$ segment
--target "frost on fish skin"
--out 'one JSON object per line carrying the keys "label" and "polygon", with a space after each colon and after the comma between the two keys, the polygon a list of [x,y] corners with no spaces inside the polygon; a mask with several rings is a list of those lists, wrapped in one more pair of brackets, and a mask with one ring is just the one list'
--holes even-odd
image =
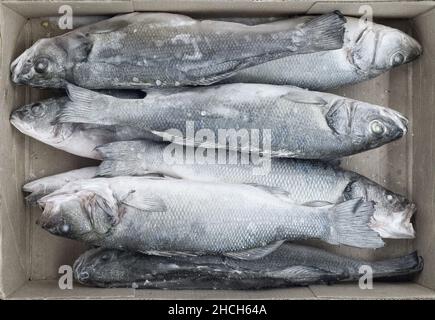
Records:
{"label": "frost on fish skin", "polygon": [[[160,139],[149,132],[132,128],[131,127],[94,125],[65,123],[59,123],[55,120],[58,114],[69,100],[67,96],[62,97],[52,98],[29,104],[15,109],[11,114],[10,121],[13,126],[22,133],[58,149],[83,157],[94,159],[99,159],[98,154],[94,150],[97,146],[115,141],[129,140],[138,138],[156,140]],[[120,91],[112,90],[106,90],[101,94],[115,96],[121,99],[139,99],[143,98],[145,94],[141,91],[125,90]]]}
{"label": "frost on fish skin", "polygon": [[[236,83],[240,82],[251,83],[266,83],[282,85],[292,85],[313,90],[324,91],[356,83],[376,77],[394,67],[413,61],[422,54],[422,47],[416,40],[399,30],[371,22],[370,29],[358,19],[350,17],[346,17],[345,31],[343,48],[330,51],[291,56],[267,62],[263,64],[242,70],[228,79],[223,80],[224,83]],[[298,17],[300,22],[306,21],[310,16]]]}
{"label": "frost on fish skin", "polygon": [[188,85],[208,85],[228,77],[239,70],[268,61],[289,55],[337,49],[342,47],[345,17],[338,13],[332,13],[313,18],[301,24],[294,24],[290,18],[277,24],[269,23],[253,26],[223,21],[197,20],[181,15],[162,13],[135,13],[116,17],[49,39],[43,39],[36,43],[13,62],[11,68],[13,82],[45,87],[64,87],[68,82],[92,89],[117,88],[139,88]]}
{"label": "frost on fish skin", "polygon": [[[248,185],[217,183],[203,183],[184,180],[138,177],[117,177],[115,178],[97,178],[68,184],[59,190],[43,198],[38,202],[45,208],[41,217],[42,227],[53,234],[84,241],[89,244],[114,248],[120,248],[144,252],[153,252],[160,251],[201,255],[209,253],[214,254],[236,253],[242,258],[242,252],[267,246],[282,240],[318,239],[334,244],[344,244],[362,247],[378,248],[384,244],[376,232],[369,229],[368,222],[373,213],[373,208],[370,204],[359,199],[350,200],[341,204],[322,207],[302,206],[283,200],[282,195],[273,189]],[[63,233],[60,223],[68,225],[68,233]]]}
{"label": "frost on fish skin", "polygon": [[[247,163],[241,163],[241,158],[237,157],[235,163],[219,163],[217,151],[212,159],[207,159],[213,164],[189,163],[184,162],[184,156],[180,156],[183,161],[168,162],[164,155],[168,144],[144,140],[114,142],[97,148],[103,161],[98,168],[97,175],[108,177],[129,175],[138,176],[145,175],[151,172],[157,173],[172,177],[198,181],[236,183],[249,183],[280,188],[288,192],[288,199],[299,204],[305,204],[312,201],[322,201],[332,203],[363,197],[366,201],[376,201],[375,212],[370,225],[375,230],[384,238],[414,238],[414,231],[409,220],[415,210],[415,205],[401,195],[391,192],[380,185],[354,172],[342,169],[335,163],[311,160],[285,159],[272,158],[270,164],[270,171],[264,174],[255,174],[255,168],[263,166],[250,156]],[[200,148],[186,148],[183,154],[203,154]],[[233,158],[234,153],[227,151],[225,159]],[[374,223],[381,220],[383,223]]]}
{"label": "frost on fish skin", "polygon": [[276,157],[290,157],[308,159],[332,159],[365,151],[395,140],[407,133],[407,118],[394,110],[326,93],[303,90],[295,87],[240,83],[220,85],[204,88],[192,88],[176,91],[159,93],[154,91],[143,99],[126,100],[102,95],[90,90],[71,85],[66,86],[71,102],[67,103],[58,114],[56,120],[61,123],[85,123],[99,125],[124,126],[150,132],[162,138],[171,140],[178,144],[192,145],[196,146],[203,142],[186,135],[188,123],[193,123],[195,133],[201,129],[207,129],[214,137],[214,141],[207,141],[211,147],[231,148],[217,139],[221,130],[245,130],[249,133],[258,132],[259,142],[263,142],[266,133],[270,132],[271,138],[270,145],[256,146],[251,144],[241,151],[259,152]]}

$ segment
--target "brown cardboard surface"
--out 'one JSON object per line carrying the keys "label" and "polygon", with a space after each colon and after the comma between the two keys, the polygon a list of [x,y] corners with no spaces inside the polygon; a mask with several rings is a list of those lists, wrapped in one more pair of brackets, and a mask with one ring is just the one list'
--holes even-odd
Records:
{"label": "brown cardboard surface", "polygon": [[417,282],[435,290],[435,167],[435,62],[434,58],[435,50],[435,9],[431,12],[415,19],[414,32],[421,42],[425,44],[423,57],[415,62],[412,80],[413,100],[413,148],[412,152],[413,158],[413,197],[420,207],[416,221],[416,230],[418,234],[416,241],[417,248],[425,260],[425,267]]}
{"label": "brown cardboard surface", "polygon": [[[42,37],[54,36],[60,32],[52,22],[47,25],[44,18],[32,18],[24,28],[25,18],[19,15],[34,17],[44,15],[57,15],[59,4],[72,3],[75,14],[97,15],[129,12],[133,10],[176,11],[206,13],[211,11],[237,15],[241,12],[251,15],[302,13],[308,10],[313,13],[342,8],[348,14],[357,13],[361,2],[344,0],[333,3],[310,1],[255,1],[251,0],[199,1],[172,1],[140,0],[107,2],[103,1],[34,1],[4,1],[0,9],[0,71],[0,130],[2,141],[0,147],[0,297],[7,295],[14,299],[31,297],[45,299],[70,298],[86,298],[187,299],[224,299],[229,298],[252,299],[276,299],[345,298],[403,298],[409,296],[420,298],[433,298],[434,291],[412,283],[394,284],[375,284],[375,290],[360,290],[355,284],[258,291],[172,291],[115,289],[111,290],[77,287],[71,291],[58,290],[57,282],[49,279],[57,279],[59,265],[70,264],[85,248],[82,244],[50,235],[34,224],[40,213],[39,209],[25,209],[20,188],[23,182],[55,173],[94,164],[95,162],[70,155],[23,136],[8,124],[10,110],[29,101],[36,101],[51,95],[53,91],[32,89],[11,85],[9,78],[9,62],[29,44]],[[433,58],[435,51],[434,35],[435,9],[416,18],[411,25],[410,20],[387,20],[383,23],[414,33],[424,45],[425,53],[417,62],[401,67],[370,81],[340,89],[334,92],[345,96],[394,108],[411,118],[411,130],[405,138],[381,148],[350,157],[343,161],[344,166],[363,174],[394,191],[406,195],[417,203],[419,210],[416,219],[417,240],[389,240],[386,247],[378,250],[361,250],[345,247],[336,247],[314,244],[342,254],[372,260],[402,255],[417,248],[425,259],[425,270],[417,280],[419,284],[435,289],[435,254],[433,244],[435,239],[434,202],[434,120],[435,64]],[[369,1],[375,8],[374,15],[394,17],[413,17],[434,7],[435,3],[429,1],[393,3],[382,1]],[[23,284],[30,277],[31,281]]]}
{"label": "brown cardboard surface", "polygon": [[[432,1],[407,1],[398,3],[397,1],[366,1],[362,4],[371,6],[374,14],[378,17],[393,18],[405,18],[414,17],[430,10],[435,7],[435,3]],[[362,15],[359,11],[361,6],[361,1],[318,1],[309,9],[308,14],[319,14],[332,11],[330,10],[340,10],[344,15],[358,16]]]}
{"label": "brown cardboard surface", "polygon": [[232,299],[249,300],[259,299],[260,300],[267,299],[286,300],[314,299],[315,297],[312,292],[308,287],[296,287],[298,288],[279,289],[252,291],[241,291],[233,290],[229,291],[225,290],[181,290],[177,291],[165,290],[164,291],[158,290],[135,290],[135,299],[164,299],[171,300],[175,299],[196,300],[209,300],[213,299],[222,300]]}
{"label": "brown cardboard surface", "polygon": [[0,136],[2,140],[0,144],[0,252],[0,298],[10,293],[25,281],[28,271],[28,217],[20,189],[24,178],[26,158],[25,138],[9,125],[9,113],[15,103],[24,104],[25,88],[12,88],[9,79],[9,65],[11,58],[26,47],[26,34],[21,31],[26,20],[7,8],[0,7],[0,93]]}
{"label": "brown cardboard surface", "polygon": [[59,9],[61,5],[69,5],[73,10],[73,14],[78,15],[97,15],[95,14],[104,15],[133,12],[133,7],[131,1],[127,0],[122,0],[110,1],[110,5],[104,4],[103,1],[89,1],[35,1],[15,1],[1,1],[5,6],[15,11],[20,13],[20,15],[27,17],[54,16],[59,15]]}
{"label": "brown cardboard surface", "polygon": [[418,284],[408,283],[374,283],[373,285],[373,289],[369,289],[361,290],[357,284],[341,284],[330,286],[322,286],[320,285],[314,286],[309,287],[317,298],[328,299],[405,299],[409,298],[416,299],[435,299],[435,292]]}
{"label": "brown cardboard surface", "polygon": [[8,299],[111,299],[134,298],[134,289],[124,288],[103,289],[86,287],[76,284],[75,283],[72,290],[67,289],[63,290],[59,289],[57,281],[53,280],[48,280],[44,281],[30,281],[25,284],[15,292],[8,297]]}

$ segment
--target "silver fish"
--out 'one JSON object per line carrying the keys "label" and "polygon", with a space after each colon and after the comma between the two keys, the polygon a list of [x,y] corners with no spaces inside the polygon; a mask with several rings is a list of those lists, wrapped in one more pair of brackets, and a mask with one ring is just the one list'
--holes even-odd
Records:
{"label": "silver fish", "polygon": [[357,281],[361,276],[359,270],[361,266],[371,267],[373,271],[373,278],[384,281],[409,278],[422,270],[423,266],[423,260],[416,252],[396,258],[372,262],[349,258],[333,254],[326,251],[307,246],[285,243],[279,248],[265,257],[255,260],[246,261],[233,259],[229,257],[208,256],[192,257],[166,257],[147,255],[126,251],[100,248],[88,250],[77,259],[74,264],[74,278],[81,284],[98,287],[129,287],[149,289],[259,289],[334,283],[341,282]]}
{"label": "silver fish", "polygon": [[[222,81],[226,83],[237,83],[241,82],[252,83],[266,83],[284,85],[292,85],[313,90],[318,90],[322,91],[356,83],[373,78],[395,67],[411,62],[422,54],[422,46],[410,36],[399,30],[375,23],[367,24],[356,18],[346,17],[344,43],[342,48],[335,50],[290,56],[268,62],[240,71],[233,76]],[[293,20],[302,23],[311,17],[304,16]]]}
{"label": "silver fish", "polygon": [[[10,117],[11,124],[22,133],[58,149],[83,157],[95,159],[100,159],[100,155],[94,150],[97,146],[115,141],[130,140],[135,139],[139,137],[149,139],[160,140],[160,138],[149,132],[139,132],[135,129],[123,126],[111,126],[64,123],[55,123],[56,117],[63,106],[69,101],[66,96],[47,99],[34,103],[23,106],[13,111]],[[137,96],[136,94],[123,90],[128,92],[116,93],[116,97],[126,97],[133,98]]]}
{"label": "silver fish", "polygon": [[159,252],[191,254],[224,254],[242,259],[253,259],[266,255],[275,249],[285,240],[310,239],[319,239],[331,244],[344,244],[357,247],[376,248],[383,246],[383,242],[377,233],[369,228],[368,224],[374,211],[373,204],[359,199],[350,200],[340,204],[321,207],[314,207],[297,205],[288,201],[285,191],[262,186],[215,183],[203,183],[184,180],[136,177],[117,177],[113,178],[98,178],[73,182],[38,201],[44,210],[38,222],[40,226],[52,234],[83,241],[92,245],[152,253]]}
{"label": "silver fish", "polygon": [[187,155],[202,155],[210,150],[186,147],[179,154],[172,157],[173,146],[169,144],[145,140],[141,141],[124,141],[111,143],[97,148],[103,161],[98,168],[97,175],[109,177],[129,175],[138,176],[153,173],[157,173],[172,177],[206,182],[251,183],[280,188],[288,192],[290,200],[298,204],[306,204],[314,201],[319,204],[326,203],[333,204],[352,199],[361,198],[367,201],[374,201],[375,211],[369,225],[384,238],[414,238],[415,233],[410,219],[416,210],[416,205],[400,195],[390,191],[373,181],[354,172],[341,169],[337,164],[311,160],[288,159],[276,158],[268,159],[262,158],[258,162],[247,156],[247,161],[243,161],[242,156],[232,152],[227,152],[224,163],[220,163],[217,153],[212,153],[211,158],[188,161]]}
{"label": "silver fish", "polygon": [[85,179],[89,179],[95,177],[96,173],[98,167],[84,167],[86,168],[77,169],[62,173],[50,176],[37,179],[27,183],[22,187],[23,191],[30,194],[26,196],[26,200],[28,204],[32,205],[36,205],[38,200],[43,197],[59,189],[70,182]]}
{"label": "silver fish", "polygon": [[[211,148],[226,148],[238,151],[260,153],[274,157],[285,157],[311,159],[330,159],[353,154],[378,147],[401,137],[406,133],[408,120],[402,115],[394,110],[326,93],[312,92],[294,87],[257,84],[228,84],[215,86],[175,90],[150,91],[144,99],[127,100],[105,95],[71,85],[67,86],[71,102],[67,102],[57,118],[57,122],[65,123],[86,123],[96,125],[126,126],[140,130],[146,130],[166,140],[181,144]],[[240,138],[241,144],[230,143],[233,138]],[[259,143],[252,143],[256,138]]]}
{"label": "silver fish", "polygon": [[165,13],[142,13],[136,12],[119,16],[52,38],[39,40],[16,59],[11,66],[12,80],[16,83],[42,87],[63,87],[68,82],[84,87],[96,89],[115,88],[141,88],[153,86],[208,85],[228,77],[239,70],[288,55],[314,52],[342,48],[345,18],[337,12],[317,17],[301,24],[294,24],[290,18],[277,24],[264,24],[252,26],[225,21],[197,20],[182,15]]}

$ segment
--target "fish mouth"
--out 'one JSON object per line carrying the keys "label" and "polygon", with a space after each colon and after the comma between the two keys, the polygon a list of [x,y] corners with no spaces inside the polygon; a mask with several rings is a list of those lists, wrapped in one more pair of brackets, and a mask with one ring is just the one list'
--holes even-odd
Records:
{"label": "fish mouth", "polygon": [[23,57],[21,55],[15,59],[11,64],[10,69],[11,75],[11,79],[15,84],[22,85],[28,83],[29,79],[30,78],[22,75],[20,75],[19,70],[21,69],[19,66],[21,61]]}
{"label": "fish mouth", "polygon": [[60,234],[59,230],[59,226],[61,226],[64,224],[64,220],[60,214],[53,214],[56,209],[56,205],[51,202],[44,202],[40,201],[37,202],[39,206],[43,211],[40,217],[37,219],[36,224],[45,230],[52,234],[56,235]]}
{"label": "fish mouth", "polygon": [[386,213],[381,211],[376,210],[369,224],[370,228],[379,233],[382,238],[401,239],[411,239],[415,238],[415,231],[411,222],[411,219],[417,209],[416,205],[413,203],[411,203],[406,206],[404,210],[399,211],[390,213]]}
{"label": "fish mouth", "polygon": [[29,135],[29,133],[33,131],[33,127],[20,119],[19,116],[18,116],[13,112],[10,118],[10,123],[19,131],[24,134]]}
{"label": "fish mouth", "polygon": [[411,48],[410,52],[408,56],[407,63],[415,60],[423,54],[423,48],[421,44],[415,39],[409,36],[408,35],[405,39],[405,44]]}
{"label": "fish mouth", "polygon": [[12,73],[12,75],[11,79],[14,84],[19,85],[23,85],[28,84],[29,81],[30,80],[25,77],[19,76],[18,74],[14,73]]}
{"label": "fish mouth", "polygon": [[22,191],[27,192],[25,193],[30,193],[42,191],[43,187],[44,186],[40,183],[36,181],[32,181],[27,183],[22,186]]}
{"label": "fish mouth", "polygon": [[399,138],[407,134],[409,121],[405,116],[398,112],[394,110],[389,110],[390,115],[394,122],[394,123],[398,130],[397,135],[396,133],[395,138]]}

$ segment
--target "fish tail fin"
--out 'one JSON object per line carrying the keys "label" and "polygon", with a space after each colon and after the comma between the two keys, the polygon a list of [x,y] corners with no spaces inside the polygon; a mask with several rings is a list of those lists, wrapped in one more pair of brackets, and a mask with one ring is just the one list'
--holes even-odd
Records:
{"label": "fish tail fin", "polygon": [[420,272],[423,268],[424,263],[422,257],[418,256],[417,250],[411,253],[401,257],[374,262],[369,265],[372,267],[373,273],[374,278],[390,278],[402,276],[408,276]]}
{"label": "fish tail fin", "polygon": [[360,198],[343,202],[339,204],[332,206],[329,213],[331,221],[331,225],[326,241],[332,244],[343,244],[356,247],[365,248],[377,248],[382,247],[384,243],[378,233],[372,230],[369,226],[370,219],[373,215],[374,211],[374,204],[370,201],[364,201]]}
{"label": "fish tail fin", "polygon": [[329,50],[340,49],[343,45],[346,19],[339,11],[334,11],[334,12],[327,14],[322,15],[311,20],[305,23],[302,27],[303,32],[308,38],[308,43],[313,46],[320,50]]}
{"label": "fish tail fin", "polygon": [[69,99],[69,101],[62,106],[53,123],[85,123],[105,125],[112,125],[116,124],[113,119],[110,118],[110,112],[108,112],[107,105],[102,99],[115,99],[115,98],[100,94],[96,92],[70,84],[67,84],[66,88]]}
{"label": "fish tail fin", "polygon": [[128,176],[142,176],[147,175],[152,172],[150,172],[143,168],[143,164],[139,161],[122,161],[104,160],[100,165],[97,170],[96,175],[102,177]]}
{"label": "fish tail fin", "polygon": [[122,141],[118,142],[113,142],[97,147],[96,150],[102,157],[103,161],[97,169],[97,176],[112,176],[135,175],[145,175],[150,173],[147,169],[147,164],[145,159],[147,146],[143,141]]}
{"label": "fish tail fin", "polygon": [[108,143],[97,147],[95,150],[99,153],[103,160],[127,161],[131,161],[138,160],[138,155],[145,154],[147,147],[142,141],[137,141],[120,141]]}

